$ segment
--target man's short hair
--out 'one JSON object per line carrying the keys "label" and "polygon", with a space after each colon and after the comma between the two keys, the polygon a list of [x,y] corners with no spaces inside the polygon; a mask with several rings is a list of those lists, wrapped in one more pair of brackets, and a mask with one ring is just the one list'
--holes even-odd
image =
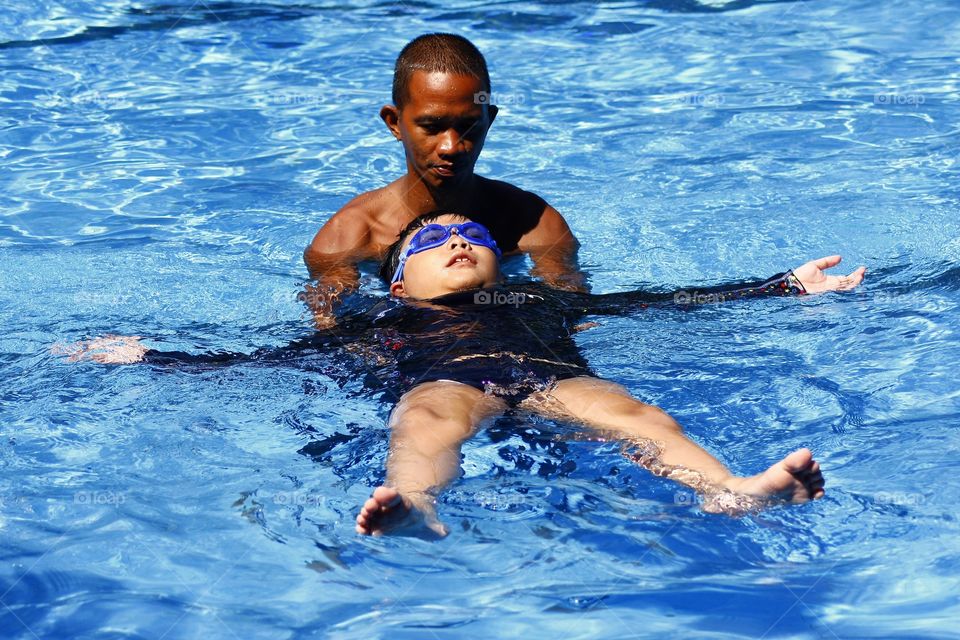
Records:
{"label": "man's short hair", "polygon": [[432,33],[419,36],[407,44],[396,59],[392,92],[392,99],[395,106],[401,109],[410,98],[408,88],[414,72],[421,71],[429,73],[438,72],[475,77],[481,81],[482,90],[490,94],[491,86],[486,62],[480,51],[467,39],[459,35],[444,33]]}
{"label": "man's short hair", "polygon": [[468,221],[466,216],[445,210],[438,209],[420,215],[411,221],[400,233],[396,241],[389,246],[379,269],[379,276],[389,285],[399,263],[403,246],[410,234],[446,215],[454,215]]}

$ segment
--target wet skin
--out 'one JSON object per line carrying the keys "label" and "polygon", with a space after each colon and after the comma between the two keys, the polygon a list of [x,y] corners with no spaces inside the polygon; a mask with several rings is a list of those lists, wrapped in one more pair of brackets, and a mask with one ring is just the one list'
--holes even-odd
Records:
{"label": "wet skin", "polygon": [[497,108],[474,98],[484,89],[479,78],[445,73],[414,72],[410,82],[408,102],[401,109],[388,104],[379,113],[393,136],[403,145],[408,173],[385,187],[357,196],[336,213],[319,231],[303,255],[313,278],[320,279],[320,284],[342,290],[358,286],[357,261],[379,258],[405,225],[420,214],[440,208],[462,214],[488,227],[504,253],[528,251],[534,259],[534,273],[552,284],[566,288],[581,288],[584,281],[573,265],[578,244],[561,215],[541,198],[507,183],[476,176],[474,169],[490,126],[497,115]]}
{"label": "wet skin", "polygon": [[[443,245],[411,255],[407,258],[403,281],[390,284],[391,294],[397,297],[425,300],[438,297],[459,291],[467,291],[495,285],[500,280],[499,259],[490,248],[472,244],[453,232]],[[440,216],[433,224],[446,225],[465,222],[466,218],[453,214]],[[405,254],[416,234],[412,232],[405,240],[401,253]]]}

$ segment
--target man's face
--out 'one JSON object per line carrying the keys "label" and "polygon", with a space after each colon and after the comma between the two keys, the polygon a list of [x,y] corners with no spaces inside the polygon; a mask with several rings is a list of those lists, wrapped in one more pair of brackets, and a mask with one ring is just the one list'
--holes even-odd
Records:
{"label": "man's face", "polygon": [[384,117],[394,134],[403,142],[409,171],[415,173],[432,189],[445,189],[456,186],[472,176],[474,167],[482,148],[488,128],[496,114],[496,107],[488,106],[485,100],[476,98],[484,90],[481,81],[476,77],[437,72],[418,72],[413,73],[408,89],[409,99],[400,111],[395,113],[395,124],[391,124],[389,117]]}
{"label": "man's face", "polygon": [[[390,289],[393,296],[428,299],[455,292],[491,286],[499,282],[499,258],[490,248],[472,244],[454,233],[442,245],[411,255],[406,261],[401,282],[392,284]],[[443,225],[467,222],[466,218],[454,215],[443,215],[433,223]],[[406,238],[400,255],[405,254],[416,231]]]}

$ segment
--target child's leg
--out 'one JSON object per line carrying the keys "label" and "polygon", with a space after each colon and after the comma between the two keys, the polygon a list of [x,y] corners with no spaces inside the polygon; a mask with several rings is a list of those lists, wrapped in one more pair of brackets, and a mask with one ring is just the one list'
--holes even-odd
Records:
{"label": "child's leg", "polygon": [[701,491],[709,491],[723,488],[742,494],[781,499],[793,502],[802,502],[823,496],[823,478],[818,464],[807,449],[797,450],[757,476],[742,478],[733,476],[723,464],[685,436],[679,424],[662,410],[633,398],[622,386],[595,378],[581,377],[558,382],[548,395],[561,404],[563,409],[577,419],[594,428],[610,432],[620,438],[652,440],[658,450],[655,455],[637,456],[638,461],[653,471]]}
{"label": "child's leg", "polygon": [[386,466],[386,485],[377,488],[363,506],[358,516],[356,529],[358,533],[378,535],[388,532],[424,535],[431,537],[447,535],[446,528],[436,517],[434,492],[444,487],[460,473],[460,445],[472,435],[481,421],[505,410],[503,402],[467,385],[449,381],[438,381],[419,385],[404,395],[394,409],[390,419],[391,441]]}

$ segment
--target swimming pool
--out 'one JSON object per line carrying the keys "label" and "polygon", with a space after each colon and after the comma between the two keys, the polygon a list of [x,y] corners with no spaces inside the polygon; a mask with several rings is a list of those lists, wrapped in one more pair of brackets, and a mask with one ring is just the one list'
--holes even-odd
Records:
{"label": "swimming pool", "polygon": [[[957,524],[958,394],[960,267],[958,88],[960,9],[945,0],[921,3],[650,0],[646,2],[166,2],[14,0],[0,12],[0,314],[0,408],[0,634],[4,637],[335,638],[534,637],[957,637],[960,549]],[[565,439],[565,424],[502,420],[464,448],[464,476],[442,499],[439,512],[454,532],[442,542],[360,538],[352,532],[356,509],[382,477],[388,406],[363,392],[361,381],[344,385],[295,368],[238,366],[203,373],[65,363],[50,345],[108,333],[144,335],[164,349],[248,351],[301,336],[309,325],[296,295],[306,276],[300,252],[325,219],[349,197],[399,176],[403,158],[375,114],[388,99],[393,59],[408,38],[436,29],[464,33],[486,53],[501,110],[477,170],[541,193],[565,215],[583,244],[580,256],[596,291],[712,283],[769,274],[834,251],[870,268],[867,284],[855,293],[757,301],[604,320],[577,340],[596,371],[667,410],[737,473],[757,472],[792,448],[810,445],[824,465],[828,497],[815,503],[734,520],[702,514],[690,492],[629,465],[615,446]],[[367,291],[384,293],[369,275]]]}

